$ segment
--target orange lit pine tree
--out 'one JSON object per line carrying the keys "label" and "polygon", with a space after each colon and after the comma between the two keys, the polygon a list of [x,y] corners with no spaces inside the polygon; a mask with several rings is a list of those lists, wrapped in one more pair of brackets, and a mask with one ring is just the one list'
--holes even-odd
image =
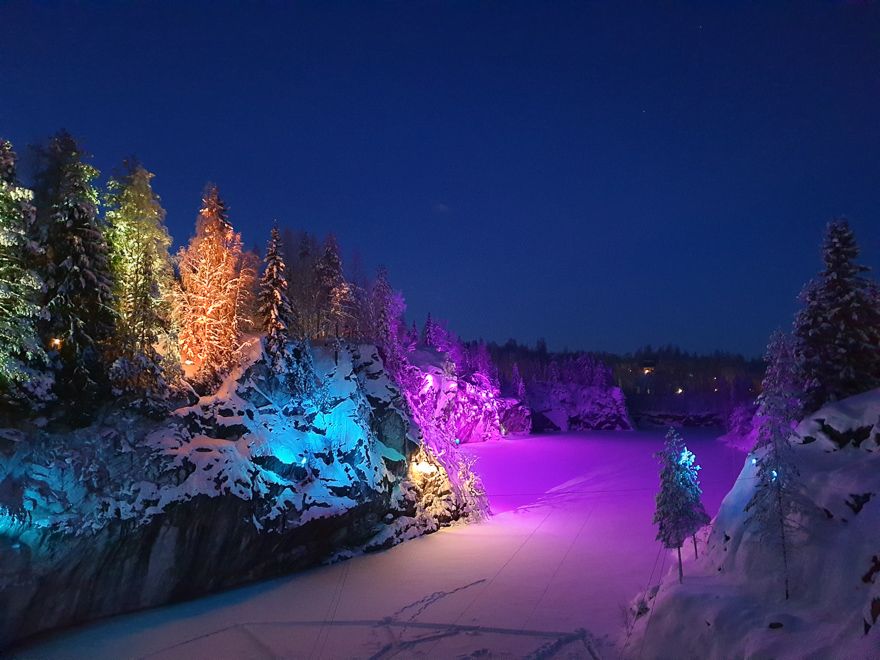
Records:
{"label": "orange lit pine tree", "polygon": [[179,252],[180,281],[175,298],[175,311],[181,357],[185,374],[197,383],[210,385],[227,372],[237,359],[243,332],[250,322],[245,313],[252,304],[251,299],[255,275],[253,270],[244,260],[240,234],[236,233],[228,219],[227,209],[215,186],[209,184],[204,195],[202,208],[196,222],[196,232],[188,246]]}

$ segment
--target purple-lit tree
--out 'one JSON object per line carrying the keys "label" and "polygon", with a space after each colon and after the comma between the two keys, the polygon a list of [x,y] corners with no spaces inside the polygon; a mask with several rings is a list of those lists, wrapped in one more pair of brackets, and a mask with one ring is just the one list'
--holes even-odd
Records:
{"label": "purple-lit tree", "polygon": [[756,414],[757,434],[756,457],[752,459],[757,468],[755,493],[745,509],[750,515],[749,521],[757,526],[760,534],[777,543],[782,565],[785,599],[789,598],[789,572],[790,536],[798,527],[797,520],[808,508],[797,482],[798,471],[792,457],[791,438],[794,434],[794,425],[801,408],[800,399],[800,381],[795,362],[793,343],[789,336],[777,330],[771,337],[765,356],[767,367]]}
{"label": "purple-lit tree", "polygon": [[527,403],[527,393],[525,383],[520,373],[518,363],[514,362],[512,367],[511,376],[511,385],[515,395],[518,400],[523,403]]}

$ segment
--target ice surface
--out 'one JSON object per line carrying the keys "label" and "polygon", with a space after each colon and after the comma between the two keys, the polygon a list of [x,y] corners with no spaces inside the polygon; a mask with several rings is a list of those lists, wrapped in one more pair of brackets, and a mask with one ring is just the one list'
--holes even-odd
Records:
{"label": "ice surface", "polygon": [[[557,657],[590,657],[591,653],[617,655],[609,646],[623,624],[622,611],[633,596],[658,577],[662,556],[651,521],[658,480],[654,453],[663,445],[663,431],[615,433],[596,432],[524,437],[466,447],[477,458],[495,515],[484,523],[452,527],[387,550],[196,601],[120,617],[61,634],[19,652],[26,658],[243,658],[454,657],[488,649],[492,656],[558,652]],[[707,510],[713,515],[742,467],[744,455],[713,440],[713,434],[703,431],[686,434],[684,439],[701,464]]]}

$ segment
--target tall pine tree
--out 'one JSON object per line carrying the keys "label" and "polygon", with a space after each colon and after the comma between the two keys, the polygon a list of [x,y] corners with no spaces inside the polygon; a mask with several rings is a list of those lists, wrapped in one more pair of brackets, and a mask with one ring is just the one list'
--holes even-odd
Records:
{"label": "tall pine tree", "polygon": [[526,386],[519,369],[518,363],[514,362],[511,371],[511,385],[516,397],[521,403],[526,404],[528,400]]}
{"label": "tall pine tree", "polygon": [[853,232],[846,220],[838,218],[827,225],[823,247],[824,268],[817,278],[808,284],[801,296],[803,307],[796,317],[794,352],[802,382],[805,411],[811,412],[824,404],[880,386],[880,314],[875,285],[864,276],[868,269],[856,262],[859,251]]}
{"label": "tall pine tree", "polygon": [[758,434],[754,463],[757,467],[755,493],[745,509],[749,516],[749,521],[757,525],[761,534],[777,546],[781,562],[785,598],[789,599],[789,557],[791,550],[791,533],[796,530],[798,516],[808,510],[797,485],[798,472],[792,456],[790,441],[801,406],[799,399],[800,383],[796,370],[792,339],[778,331],[771,336],[765,358],[767,365],[755,418]]}
{"label": "tall pine tree", "polygon": [[[51,138],[43,153],[43,167],[37,178],[36,195],[40,238],[45,238],[45,279],[47,286],[45,301],[48,319],[43,328],[44,340],[49,347],[58,352],[61,362],[56,388],[62,400],[75,404],[94,402],[106,380],[106,347],[114,332],[115,320],[112,277],[103,227],[98,219],[98,192],[92,184],[99,172],[84,161],[85,155],[74,139],[64,131]],[[87,412],[82,407],[76,406],[80,412]]]}
{"label": "tall pine tree", "polygon": [[242,262],[242,244],[240,236],[229,223],[227,209],[215,186],[209,184],[203,198],[203,205],[196,222],[196,231],[188,246],[179,252],[180,281],[174,296],[174,311],[178,328],[180,352],[186,374],[197,383],[207,386],[213,385],[220,376],[224,375],[236,360],[243,330],[248,326],[243,312],[254,276]]}
{"label": "tall pine tree", "polygon": [[350,288],[343,274],[342,263],[335,236],[331,234],[327,237],[323,253],[316,264],[315,278],[316,282],[316,295],[317,325],[318,335],[325,337],[335,337],[348,334],[347,329],[350,314],[351,296]]}
{"label": "tall pine tree", "polygon": [[17,177],[16,162],[17,158],[10,142],[0,139],[0,393],[7,394],[28,378],[26,366],[29,362],[43,361],[45,356],[37,331],[37,321],[40,311],[38,299],[42,291],[42,283],[30,265],[28,257],[33,251],[29,237],[36,214],[31,191],[20,186]]}
{"label": "tall pine tree", "polygon": [[114,294],[117,324],[113,345],[116,358],[112,371],[114,386],[124,391],[156,398],[163,398],[165,386],[160,357],[156,347],[162,339],[166,351],[170,345],[170,298],[173,286],[173,273],[169,249],[171,241],[164,224],[165,212],[151,185],[153,174],[137,163],[127,163],[122,173],[110,179],[105,200],[110,263],[114,281]]}
{"label": "tall pine tree", "polygon": [[265,334],[265,349],[275,370],[279,367],[289,336],[289,325],[292,312],[287,293],[286,266],[280,251],[280,235],[276,225],[272,230],[264,261],[264,271],[260,282],[259,303],[259,311],[262,329]]}

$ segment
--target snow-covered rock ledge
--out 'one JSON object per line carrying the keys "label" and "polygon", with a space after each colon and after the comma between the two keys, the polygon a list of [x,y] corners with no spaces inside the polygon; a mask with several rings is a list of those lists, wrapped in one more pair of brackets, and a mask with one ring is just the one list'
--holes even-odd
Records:
{"label": "snow-covered rock ledge", "polygon": [[313,360],[312,385],[295,387],[267,367],[256,340],[242,367],[224,381],[217,393],[177,410],[160,422],[127,411],[109,410],[89,428],[54,434],[34,428],[0,431],[0,649],[36,633],[97,618],[189,598],[359,552],[383,548],[476,513],[451,482],[442,464],[421,446],[421,435],[373,345],[328,344],[309,351]]}
{"label": "snow-covered rock ledge", "polygon": [[684,584],[678,584],[676,568],[664,577],[658,592],[656,585],[635,599],[630,613],[635,619],[622,643],[625,657],[663,658],[880,658],[880,389],[824,406],[799,424],[790,459],[797,471],[791,496],[795,501],[787,510],[796,512],[786,520],[786,546],[790,597],[785,600],[785,570],[779,526],[760,524],[744,510],[755,494],[758,453],[749,455],[734,487],[726,497],[707,535],[705,549],[696,561],[686,544],[683,554],[691,559],[684,565]]}
{"label": "snow-covered rock ledge", "polygon": [[631,430],[635,428],[628,412],[624,394],[620,388],[612,386],[587,386],[573,382],[535,382],[530,385],[529,401],[532,412],[532,425],[535,432],[581,430]]}

